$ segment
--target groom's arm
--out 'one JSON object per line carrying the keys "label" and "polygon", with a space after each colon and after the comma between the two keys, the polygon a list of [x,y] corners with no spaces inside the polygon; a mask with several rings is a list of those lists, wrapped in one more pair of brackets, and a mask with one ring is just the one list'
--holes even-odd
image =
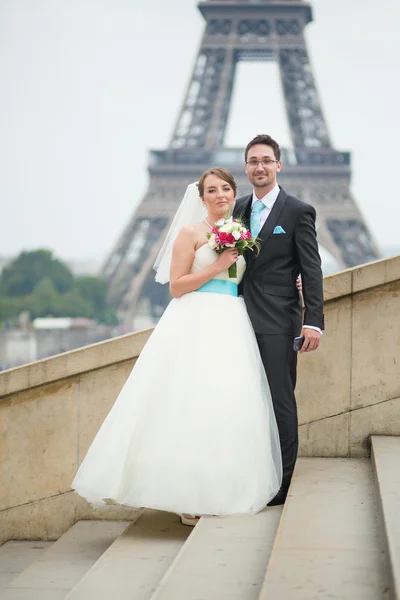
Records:
{"label": "groom's arm", "polygon": [[315,225],[316,213],[314,208],[307,204],[297,219],[294,231],[294,239],[296,251],[298,257],[302,279],[303,293],[305,307],[304,322],[304,326],[315,327],[324,330],[323,299],[323,276],[321,266],[321,259],[319,253]]}

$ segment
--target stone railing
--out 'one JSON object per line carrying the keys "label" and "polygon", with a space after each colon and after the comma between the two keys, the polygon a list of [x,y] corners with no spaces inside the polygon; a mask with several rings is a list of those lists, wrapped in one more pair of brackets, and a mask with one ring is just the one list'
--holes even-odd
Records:
{"label": "stone railing", "polygon": [[369,440],[371,435],[400,435],[400,255],[370,263],[329,276],[324,279],[325,316],[326,328],[321,347],[317,352],[300,355],[297,394],[299,409],[300,437],[300,452],[302,456],[361,457],[369,455]]}
{"label": "stone railing", "polygon": [[72,480],[93,438],[112,405],[150,334],[150,330],[119,337],[6,371],[0,373],[0,544],[9,539],[56,539],[79,519],[92,518],[130,519],[136,510],[109,506],[100,511],[93,509],[70,489]]}
{"label": "stone railing", "polygon": [[[0,544],[9,539],[56,539],[77,520],[83,518],[130,519],[136,510],[112,506],[96,511],[70,489],[71,481],[95,434],[112,405],[150,334],[150,330],[120,337],[0,373]],[[399,256],[378,261],[326,277],[324,281],[326,328],[320,351],[300,356],[297,394],[299,406],[300,434],[300,454],[307,456],[368,456],[370,434],[400,435],[400,260]]]}

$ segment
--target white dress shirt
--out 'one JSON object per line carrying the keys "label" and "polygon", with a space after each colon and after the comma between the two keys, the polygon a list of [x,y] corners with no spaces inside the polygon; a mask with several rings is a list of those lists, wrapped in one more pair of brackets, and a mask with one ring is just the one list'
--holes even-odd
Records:
{"label": "white dress shirt", "polygon": [[[279,185],[278,184],[271,190],[262,198],[258,198],[256,195],[255,190],[253,190],[252,207],[256,201],[260,200],[265,206],[260,213],[260,229],[263,227],[267,219],[278,196],[280,191]],[[317,327],[304,324],[303,327],[311,329],[318,331],[322,336],[322,330]]]}
{"label": "white dress shirt", "polygon": [[256,195],[254,189],[253,191],[252,207],[256,201],[260,200],[265,206],[260,213],[260,229],[262,228],[266,221],[277,198],[279,194],[280,189],[277,183],[276,186],[271,190],[263,197],[259,199]]}

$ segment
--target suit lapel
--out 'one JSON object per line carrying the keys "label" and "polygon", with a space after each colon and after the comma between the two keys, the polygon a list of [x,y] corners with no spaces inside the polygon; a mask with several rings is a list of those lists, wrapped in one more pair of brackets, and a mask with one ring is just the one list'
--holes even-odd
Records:
{"label": "suit lapel", "polygon": [[253,260],[249,260],[250,256],[246,258],[248,266],[246,272],[248,273],[262,251],[266,243],[270,237],[274,229],[277,224],[281,214],[283,208],[286,201],[287,195],[285,191],[281,187],[279,194],[265,223],[259,233],[258,238],[260,238],[260,251],[258,254],[255,250],[254,252],[248,251],[247,254],[251,254],[253,256]]}
{"label": "suit lapel", "polygon": [[250,219],[252,200],[252,194],[248,195],[250,196],[244,198],[241,202],[240,207],[235,207],[233,212],[234,216],[243,220],[244,225],[248,228],[250,227]]}
{"label": "suit lapel", "polygon": [[261,251],[265,244],[268,240],[272,233],[278,221],[284,205],[286,201],[287,195],[285,191],[281,187],[279,194],[265,223],[261,229],[258,236],[261,240]]}
{"label": "suit lapel", "polygon": [[[265,223],[260,231],[258,236],[260,239],[260,253],[270,237],[278,221],[287,198],[287,195],[283,188],[280,188],[279,194]],[[251,194],[246,198],[244,199],[240,206],[234,209],[234,214],[237,218],[241,217],[246,227],[250,230],[250,218],[253,194]],[[244,255],[249,268],[258,255],[256,251],[246,250]]]}
{"label": "suit lapel", "polygon": [[[234,216],[241,219],[246,228],[250,230],[250,219],[252,202],[253,194],[250,194],[248,197],[244,198],[239,207],[235,207],[234,212]],[[244,255],[247,265],[254,257],[254,252],[250,250],[245,250]]]}

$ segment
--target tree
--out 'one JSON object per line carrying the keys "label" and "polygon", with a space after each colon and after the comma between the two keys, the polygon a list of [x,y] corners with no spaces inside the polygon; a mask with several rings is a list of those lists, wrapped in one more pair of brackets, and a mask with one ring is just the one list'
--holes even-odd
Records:
{"label": "tree", "polygon": [[48,250],[41,249],[35,251],[27,252],[23,252],[9,265],[3,269],[0,279],[0,294],[5,296],[12,297],[25,296],[33,293],[39,282],[45,278],[50,279],[56,292],[62,293],[71,288],[74,280],[73,274],[67,266],[59,260],[53,257],[52,252]]}
{"label": "tree", "polygon": [[0,325],[4,321],[12,318],[17,317],[20,311],[20,306],[16,301],[6,297],[0,295]]}
{"label": "tree", "polygon": [[106,284],[102,279],[92,276],[81,276],[75,278],[75,286],[83,298],[89,301],[93,304],[95,314],[98,315],[107,307],[106,296]]}
{"label": "tree", "polygon": [[93,317],[100,322],[109,325],[114,325],[118,324],[118,320],[116,312],[114,308],[109,306],[106,299],[107,286],[103,279],[92,276],[82,276],[76,278],[75,285],[83,298],[92,303],[94,311],[93,312]]}
{"label": "tree", "polygon": [[20,304],[23,310],[29,311],[31,318],[43,317],[54,314],[58,295],[51,279],[45,276],[35,287],[33,293],[20,298]]}
{"label": "tree", "polygon": [[98,318],[98,321],[106,325],[118,325],[119,321],[115,308],[111,307],[106,307],[100,314]]}
{"label": "tree", "polygon": [[64,263],[53,256],[51,251],[41,249],[30,252],[22,252],[11,264],[4,268],[0,278],[0,322],[18,315],[22,309],[30,313],[31,318],[44,317],[50,315],[57,317],[89,317],[106,324],[117,324],[118,320],[114,309],[108,305],[106,298],[106,284],[102,279],[91,276],[80,276],[75,278],[70,270]]}
{"label": "tree", "polygon": [[94,310],[92,303],[81,296],[78,290],[75,288],[68,291],[64,294],[58,296],[54,312],[54,316],[67,317],[85,317],[92,318]]}

